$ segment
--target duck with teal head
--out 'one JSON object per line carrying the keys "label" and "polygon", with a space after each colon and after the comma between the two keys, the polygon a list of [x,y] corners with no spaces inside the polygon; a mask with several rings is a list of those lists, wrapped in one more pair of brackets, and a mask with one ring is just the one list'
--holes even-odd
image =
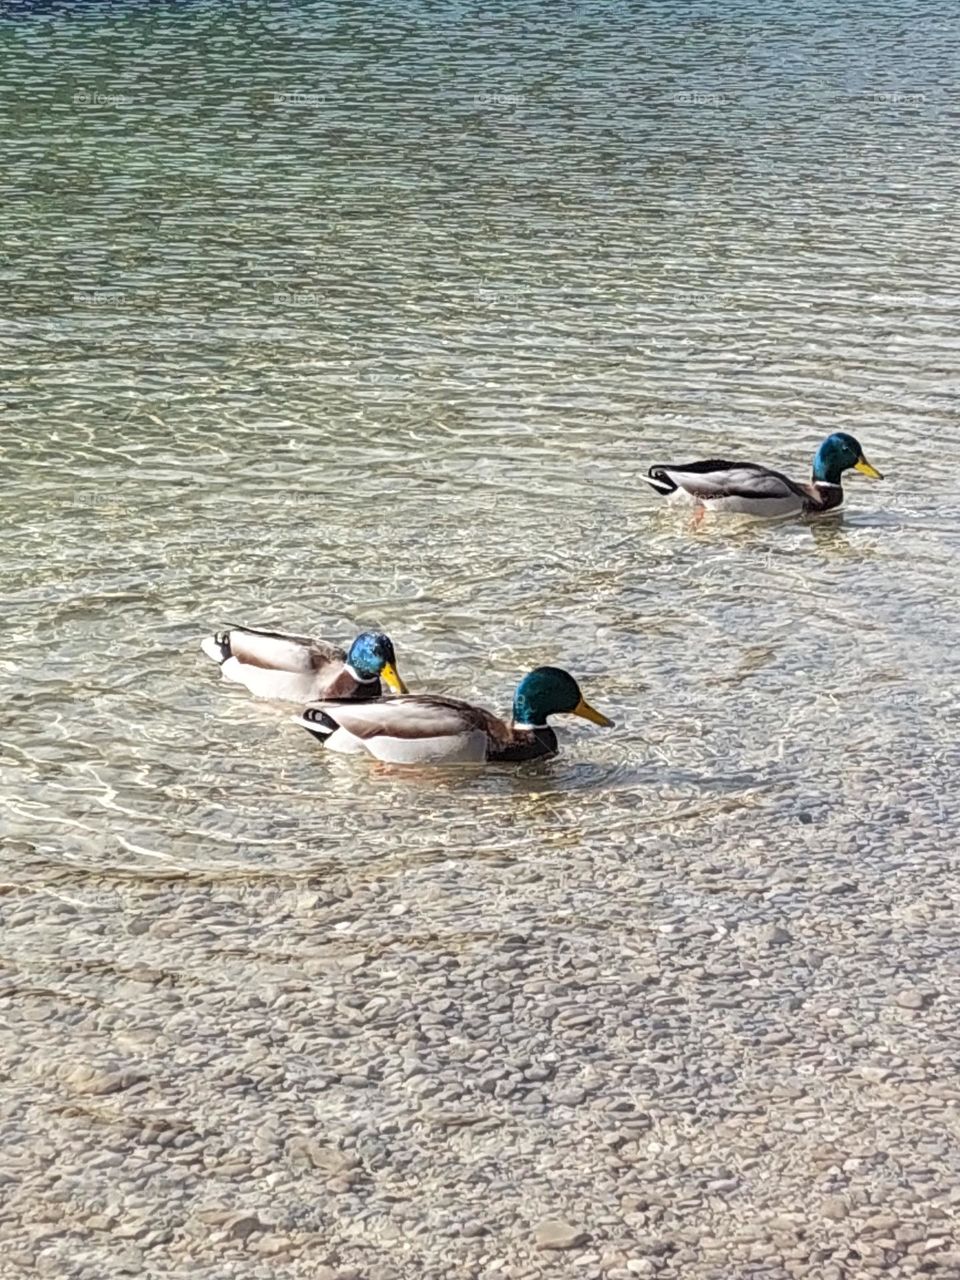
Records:
{"label": "duck with teal head", "polygon": [[644,478],[655,490],[671,500],[692,504],[701,509],[770,518],[802,514],[818,514],[837,508],[843,503],[842,473],[852,468],[873,479],[883,479],[881,473],[868,462],[858,441],[846,432],[835,432],[824,440],[814,456],[812,476],[810,483],[795,482],[779,472],[755,463],[713,460],[677,465],[654,465]]}
{"label": "duck with teal head", "polygon": [[574,677],[557,667],[539,667],[525,676],[515,691],[512,720],[508,723],[482,707],[452,698],[428,695],[383,698],[361,704],[324,701],[307,707],[295,720],[328,749],[346,753],[366,753],[388,764],[455,764],[514,763],[555,755],[558,749],[557,736],[548,722],[552,715],[572,714],[606,727],[614,723],[586,702]]}
{"label": "duck with teal head", "polygon": [[327,697],[366,700],[377,698],[383,693],[382,680],[394,693],[405,694],[407,690],[397,671],[396,655],[391,639],[381,632],[363,631],[353,641],[348,652],[319,640],[258,628],[232,627],[207,637],[201,643],[202,652],[219,664],[224,679],[242,684],[257,697],[303,703]]}

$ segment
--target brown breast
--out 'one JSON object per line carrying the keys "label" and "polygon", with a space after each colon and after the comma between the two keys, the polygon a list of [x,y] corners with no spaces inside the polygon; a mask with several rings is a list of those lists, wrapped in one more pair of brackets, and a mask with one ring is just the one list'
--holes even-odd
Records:
{"label": "brown breast", "polygon": [[842,504],[844,496],[842,486],[822,483],[814,481],[800,486],[806,496],[804,506],[806,511],[813,513],[821,513],[838,507]]}
{"label": "brown breast", "polygon": [[344,663],[330,663],[329,668],[330,679],[316,696],[318,698],[344,698],[358,700],[366,700],[380,696],[381,692],[380,681],[360,682],[348,671]]}

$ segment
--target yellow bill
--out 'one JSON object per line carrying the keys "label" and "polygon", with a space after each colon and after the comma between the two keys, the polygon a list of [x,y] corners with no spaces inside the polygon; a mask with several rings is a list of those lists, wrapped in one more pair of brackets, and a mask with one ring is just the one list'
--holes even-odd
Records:
{"label": "yellow bill", "polygon": [[874,479],[883,479],[882,475],[862,454],[854,465],[854,469],[867,476]]}
{"label": "yellow bill", "polygon": [[381,674],[383,680],[392,691],[397,694],[408,694],[408,689],[400,677],[395,667],[392,663],[386,662],[383,667]]}
{"label": "yellow bill", "polygon": [[615,722],[593,708],[582,699],[573,710],[573,714],[599,725],[612,728]]}

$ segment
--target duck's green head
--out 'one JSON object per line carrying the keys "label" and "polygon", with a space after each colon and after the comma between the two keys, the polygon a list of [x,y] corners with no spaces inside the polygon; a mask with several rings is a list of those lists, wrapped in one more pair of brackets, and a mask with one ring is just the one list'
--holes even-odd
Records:
{"label": "duck's green head", "polygon": [[874,479],[882,479],[882,474],[867,461],[859,443],[852,435],[842,432],[836,432],[827,437],[820,446],[813,460],[813,480],[836,485],[840,484],[842,473],[846,470],[852,468]]}
{"label": "duck's green head", "polygon": [[566,672],[556,667],[540,667],[527,674],[517,687],[513,707],[513,719],[515,726],[535,728],[545,726],[550,715],[565,713],[570,713],[604,726],[612,726],[613,722],[587,704],[576,681]]}
{"label": "duck's green head", "polygon": [[363,632],[353,642],[347,656],[347,663],[362,680],[372,680],[380,676],[393,692],[404,695],[409,691],[397,673],[394,647],[389,637],[382,633],[372,632]]}

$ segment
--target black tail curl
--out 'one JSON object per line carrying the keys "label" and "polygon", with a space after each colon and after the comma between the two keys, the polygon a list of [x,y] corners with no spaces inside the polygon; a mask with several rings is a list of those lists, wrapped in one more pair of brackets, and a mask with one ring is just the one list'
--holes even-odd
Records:
{"label": "black tail curl", "polygon": [[306,707],[302,713],[301,722],[308,732],[322,744],[341,726],[327,713],[320,708],[312,707]]}
{"label": "black tail curl", "polygon": [[674,492],[678,487],[676,483],[666,472],[662,465],[654,465],[649,468],[648,475],[651,481],[653,481],[657,488],[666,493]]}

